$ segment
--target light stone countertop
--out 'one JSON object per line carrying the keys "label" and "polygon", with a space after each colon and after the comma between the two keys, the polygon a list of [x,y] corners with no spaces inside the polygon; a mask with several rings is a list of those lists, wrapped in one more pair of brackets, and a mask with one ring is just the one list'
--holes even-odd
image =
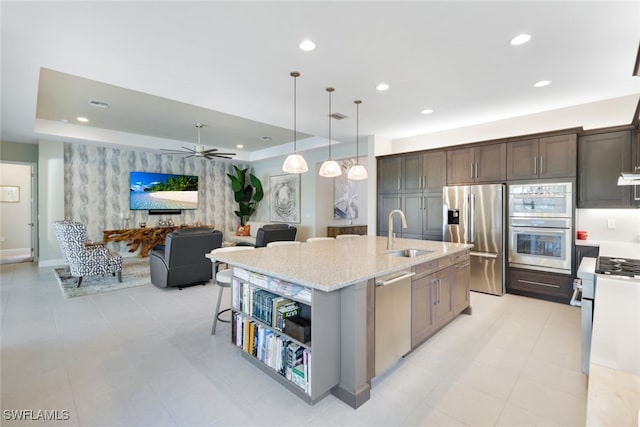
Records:
{"label": "light stone countertop", "polygon": [[386,237],[361,236],[356,238],[308,242],[297,245],[278,246],[269,248],[261,248],[248,252],[243,251],[222,253],[215,257],[220,261],[252,271],[308,287],[329,292],[372,278],[400,271],[410,267],[470,249],[473,245],[421,240],[395,238],[394,243],[394,251],[404,249],[424,249],[435,251],[426,255],[410,258],[392,256],[388,254]]}

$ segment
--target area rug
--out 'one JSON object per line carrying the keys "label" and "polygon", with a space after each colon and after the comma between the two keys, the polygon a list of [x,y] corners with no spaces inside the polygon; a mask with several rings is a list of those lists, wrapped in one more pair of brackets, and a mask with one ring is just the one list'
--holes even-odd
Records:
{"label": "area rug", "polygon": [[79,288],[77,286],[78,278],[70,275],[68,266],[53,269],[54,274],[59,284],[65,298],[69,298],[89,295],[144,285],[150,284],[150,270],[148,258],[125,258],[123,261],[122,276],[122,282],[118,282],[117,276],[106,275],[104,276],[88,276],[84,277]]}

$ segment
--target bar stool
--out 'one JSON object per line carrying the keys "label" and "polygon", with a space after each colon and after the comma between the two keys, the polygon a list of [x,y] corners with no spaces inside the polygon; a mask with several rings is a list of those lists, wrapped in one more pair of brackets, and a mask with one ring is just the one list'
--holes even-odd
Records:
{"label": "bar stool", "polygon": [[294,245],[302,243],[299,241],[273,241],[275,242],[271,242],[267,243],[266,247],[268,248],[278,246]]}
{"label": "bar stool", "polygon": [[220,306],[224,288],[231,288],[231,281],[232,273],[231,268],[228,267],[222,270],[218,271],[218,268],[221,263],[214,258],[219,254],[225,252],[230,252],[246,250],[254,250],[254,246],[232,246],[230,247],[225,247],[212,250],[212,251],[204,256],[210,259],[213,264],[213,277],[216,283],[219,287],[219,292],[212,326],[211,335],[214,335],[218,321],[225,323],[230,323],[230,320],[224,320],[219,318],[220,315],[225,312],[231,309],[227,309],[220,311]]}
{"label": "bar stool", "polygon": [[311,237],[306,239],[307,242],[321,241],[330,240],[336,240],[332,237]]}
{"label": "bar stool", "polygon": [[362,235],[354,234],[342,234],[336,236],[336,239],[344,239],[360,237]]}

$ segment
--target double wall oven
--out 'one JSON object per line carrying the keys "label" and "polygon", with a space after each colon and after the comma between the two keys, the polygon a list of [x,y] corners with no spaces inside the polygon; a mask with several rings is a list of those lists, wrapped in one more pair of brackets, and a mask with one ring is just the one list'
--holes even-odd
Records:
{"label": "double wall oven", "polygon": [[572,208],[573,204],[572,185],[571,181],[561,183],[543,183],[510,185],[508,210],[509,218],[509,264],[513,267],[571,275],[573,231]]}

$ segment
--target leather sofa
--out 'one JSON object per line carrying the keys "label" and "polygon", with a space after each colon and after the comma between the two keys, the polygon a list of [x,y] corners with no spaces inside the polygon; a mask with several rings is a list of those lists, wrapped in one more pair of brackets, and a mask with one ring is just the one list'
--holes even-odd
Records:
{"label": "leather sofa", "polygon": [[204,227],[179,229],[167,235],[164,245],[156,246],[150,253],[150,264],[151,282],[158,287],[184,287],[192,285],[205,283],[212,279],[212,265],[210,260],[204,256],[213,250],[222,246],[223,233],[219,231]]}

